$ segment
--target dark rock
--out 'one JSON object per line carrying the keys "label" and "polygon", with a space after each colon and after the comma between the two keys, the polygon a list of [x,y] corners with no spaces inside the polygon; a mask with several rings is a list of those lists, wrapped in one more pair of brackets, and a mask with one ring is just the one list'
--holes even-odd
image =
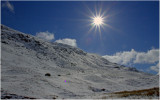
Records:
{"label": "dark rock", "polygon": [[57,99],[58,97],[59,96],[55,95],[54,94],[53,99]]}
{"label": "dark rock", "polygon": [[1,41],[2,43],[7,44],[9,44],[5,41]]}
{"label": "dark rock", "polygon": [[50,73],[46,73],[45,76],[51,76],[51,74]]}
{"label": "dark rock", "polygon": [[104,87],[103,89],[100,90],[105,91]]}

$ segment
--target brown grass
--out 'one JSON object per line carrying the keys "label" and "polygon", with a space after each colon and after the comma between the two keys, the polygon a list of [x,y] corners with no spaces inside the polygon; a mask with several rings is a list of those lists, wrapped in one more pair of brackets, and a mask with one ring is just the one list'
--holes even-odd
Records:
{"label": "brown grass", "polygon": [[112,93],[110,94],[115,95],[119,97],[123,97],[134,96],[159,96],[159,88],[157,87],[149,89],[138,90],[128,91],[124,91]]}

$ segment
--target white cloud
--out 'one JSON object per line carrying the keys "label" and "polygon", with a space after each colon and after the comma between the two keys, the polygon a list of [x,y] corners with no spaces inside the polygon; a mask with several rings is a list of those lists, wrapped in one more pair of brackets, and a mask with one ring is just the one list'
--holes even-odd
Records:
{"label": "white cloud", "polygon": [[36,33],[36,36],[40,38],[45,40],[50,41],[54,39],[54,34],[47,31],[45,32],[40,32]]}
{"label": "white cloud", "polygon": [[159,50],[157,49],[153,49],[151,50],[150,50],[147,52],[146,53],[144,52],[137,53],[136,60],[135,59],[134,63],[151,63],[151,64],[156,62],[159,61]]}
{"label": "white cloud", "polygon": [[3,6],[1,7],[8,8],[13,14],[14,12],[14,6],[8,1],[7,1],[1,5]]}
{"label": "white cloud", "polygon": [[103,57],[112,62],[113,62],[124,65],[139,64],[157,64],[156,66],[151,66],[150,69],[156,71],[157,71],[159,67],[159,62],[158,64],[159,59],[159,49],[154,49],[154,48],[146,52],[138,52],[133,49],[130,51],[128,51],[118,52],[113,55],[107,55],[103,56]]}
{"label": "white cloud", "polygon": [[112,62],[119,63],[117,64],[128,65],[132,60],[133,62],[133,60],[136,56],[137,52],[133,49],[130,51],[118,52],[115,54],[111,56],[107,55],[103,56],[103,57]]}
{"label": "white cloud", "polygon": [[60,43],[66,44],[72,46],[77,47],[77,44],[75,39],[72,39],[66,38],[64,39],[60,39],[55,41],[55,42]]}
{"label": "white cloud", "polygon": [[159,64],[158,62],[155,66],[151,66],[150,69],[154,71],[159,72]]}

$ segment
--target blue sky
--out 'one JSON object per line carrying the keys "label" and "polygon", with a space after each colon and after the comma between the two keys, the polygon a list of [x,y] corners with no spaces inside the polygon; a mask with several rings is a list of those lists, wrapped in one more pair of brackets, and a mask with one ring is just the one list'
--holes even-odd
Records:
{"label": "blue sky", "polygon": [[[27,1],[23,2],[17,1],[11,1],[7,2],[2,2],[1,4],[2,8],[1,17],[2,24],[25,33],[31,34],[42,38],[44,37],[48,39],[52,42],[56,41],[69,43],[82,49],[87,52],[96,53],[109,59],[116,63],[123,64],[129,66],[133,66],[143,71],[152,73],[156,75],[158,68],[158,59],[157,53],[159,50],[159,5],[158,1],[150,2],[152,1],[135,1],[131,2],[121,1],[90,2],[83,1],[75,2],[64,2],[52,1],[48,2],[42,1]],[[94,29],[90,31],[92,22],[91,17],[93,17],[93,13],[95,16],[96,10],[99,14],[100,9],[102,9],[103,17],[108,17],[104,19],[104,23],[110,26],[110,27],[104,25],[103,28],[101,26],[101,33]]]}

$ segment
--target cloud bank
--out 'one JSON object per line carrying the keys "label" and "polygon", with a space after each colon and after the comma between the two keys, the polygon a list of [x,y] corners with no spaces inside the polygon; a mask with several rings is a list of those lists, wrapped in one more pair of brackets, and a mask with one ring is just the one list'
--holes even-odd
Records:
{"label": "cloud bank", "polygon": [[55,41],[55,42],[60,43],[66,44],[74,47],[77,47],[77,44],[75,39],[66,38],[64,39],[60,39]]}
{"label": "cloud bank", "polygon": [[14,13],[14,6],[8,1],[6,1],[6,2],[2,4],[2,7],[6,8],[13,13]]}
{"label": "cloud bank", "polygon": [[133,48],[131,51],[117,52],[116,54],[109,56],[111,55],[107,55],[103,56],[103,57],[112,62],[119,63],[117,64],[127,65],[131,62],[132,62],[135,57],[136,57],[137,53]]}
{"label": "cloud bank", "polygon": [[39,38],[43,39],[47,41],[50,41],[54,39],[54,34],[47,31],[45,32],[40,32],[36,33],[36,36]]}
{"label": "cloud bank", "polygon": [[141,52],[137,53],[136,59],[135,59],[134,63],[146,63],[151,64],[156,62],[159,61],[159,50],[157,49],[151,49],[153,50],[149,50],[149,51],[145,53],[146,52]]}
{"label": "cloud bank", "polygon": [[152,49],[146,52],[138,52],[133,49],[130,51],[128,51],[118,52],[113,55],[104,55],[103,57],[112,62],[124,65],[139,64],[156,64],[155,66],[151,66],[150,69],[155,71],[158,72],[159,68],[159,62],[158,64],[159,60],[159,49]]}

